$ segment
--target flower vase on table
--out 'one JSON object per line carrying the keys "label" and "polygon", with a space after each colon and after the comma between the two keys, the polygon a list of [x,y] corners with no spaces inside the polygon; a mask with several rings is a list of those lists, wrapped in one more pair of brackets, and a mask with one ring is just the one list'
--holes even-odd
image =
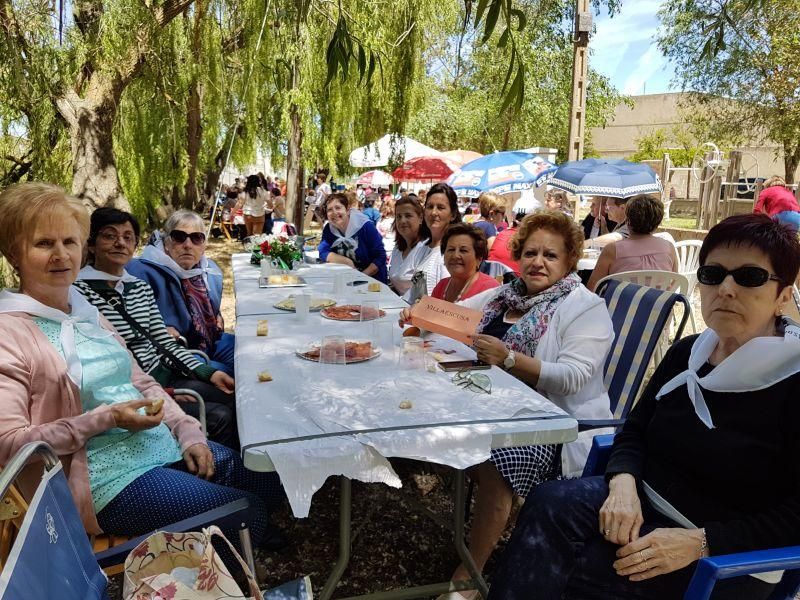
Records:
{"label": "flower vase on table", "polygon": [[302,261],[302,251],[291,239],[284,235],[269,235],[267,236],[260,236],[254,240],[250,247],[251,253],[251,258],[250,262],[255,265],[261,265],[262,261],[266,259],[269,263],[272,271],[282,271],[287,273],[292,270],[293,263]]}

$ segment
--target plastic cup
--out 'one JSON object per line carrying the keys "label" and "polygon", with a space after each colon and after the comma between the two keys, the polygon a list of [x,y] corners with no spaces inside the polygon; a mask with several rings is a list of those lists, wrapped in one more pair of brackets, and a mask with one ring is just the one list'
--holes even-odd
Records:
{"label": "plastic cup", "polygon": [[343,295],[346,291],[346,285],[349,279],[349,273],[340,272],[334,275],[333,289],[333,293],[337,295]]}
{"label": "plastic cup", "polygon": [[320,363],[329,364],[346,364],[346,351],[345,340],[343,336],[335,335],[322,337],[320,349]]}
{"label": "plastic cup", "polygon": [[307,320],[309,313],[311,300],[311,296],[308,294],[303,293],[294,295],[295,305],[295,317],[298,322],[304,322]]}
{"label": "plastic cup", "polygon": [[420,337],[413,336],[403,337],[402,342],[400,360],[400,368],[407,370],[425,370],[425,355],[424,340]]}
{"label": "plastic cup", "polygon": [[264,257],[261,261],[260,266],[260,277],[269,277],[272,272],[271,268],[271,264],[268,258]]}

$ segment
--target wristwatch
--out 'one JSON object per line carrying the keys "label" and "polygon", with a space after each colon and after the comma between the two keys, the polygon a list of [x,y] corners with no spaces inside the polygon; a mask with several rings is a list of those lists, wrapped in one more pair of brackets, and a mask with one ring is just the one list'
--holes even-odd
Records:
{"label": "wristwatch", "polygon": [[503,361],[503,369],[508,370],[513,369],[516,363],[515,358],[515,350],[509,350],[509,353]]}

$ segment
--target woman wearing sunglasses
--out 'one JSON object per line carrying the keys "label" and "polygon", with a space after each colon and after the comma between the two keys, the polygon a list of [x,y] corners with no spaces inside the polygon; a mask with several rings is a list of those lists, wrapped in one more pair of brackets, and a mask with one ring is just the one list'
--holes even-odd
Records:
{"label": "woman wearing sunglasses", "polygon": [[172,214],[164,224],[164,236],[144,248],[140,258],[132,259],[125,269],[132,275],[149,283],[153,289],[156,301],[168,331],[175,337],[185,337],[189,348],[201,350],[211,358],[210,366],[234,377],[234,335],[224,333],[224,324],[220,314],[223,280],[222,272],[216,264],[205,256],[206,240],[203,219],[193,211],[179,210]]}
{"label": "woman wearing sunglasses", "polygon": [[[494,574],[490,600],[533,598],[620,598],[681,599],[700,557],[800,545],[800,402],[800,340],[798,326],[782,316],[800,269],[800,244],[793,232],[764,215],[739,215],[726,219],[710,230],[700,250],[698,275],[702,314],[709,329],[675,343],[658,367],[615,441],[605,476],[542,484],[528,497],[499,570]],[[717,582],[714,598],[766,599],[772,586],[759,578],[741,577]]]}
{"label": "woman wearing sunglasses", "polygon": [[[191,389],[201,394],[205,402],[208,438],[234,449],[239,447],[235,413],[234,379],[227,374],[201,362],[167,332],[151,287],[145,282],[129,274],[125,268],[133,256],[139,240],[140,226],[135,217],[129,213],[109,207],[96,209],[91,215],[88,242],[88,263],[78,274],[74,287],[108,319],[123,339],[140,367],[164,387]],[[176,395],[175,399],[183,410],[193,417],[198,418],[198,407],[194,399],[189,396]]]}

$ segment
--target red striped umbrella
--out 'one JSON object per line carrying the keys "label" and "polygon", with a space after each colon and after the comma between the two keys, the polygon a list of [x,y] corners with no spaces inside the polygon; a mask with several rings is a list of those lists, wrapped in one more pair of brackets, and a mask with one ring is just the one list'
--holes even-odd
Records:
{"label": "red striped umbrella", "polygon": [[458,165],[448,158],[440,156],[428,156],[426,157],[420,157],[409,160],[392,172],[392,176],[398,181],[445,181],[459,168]]}

